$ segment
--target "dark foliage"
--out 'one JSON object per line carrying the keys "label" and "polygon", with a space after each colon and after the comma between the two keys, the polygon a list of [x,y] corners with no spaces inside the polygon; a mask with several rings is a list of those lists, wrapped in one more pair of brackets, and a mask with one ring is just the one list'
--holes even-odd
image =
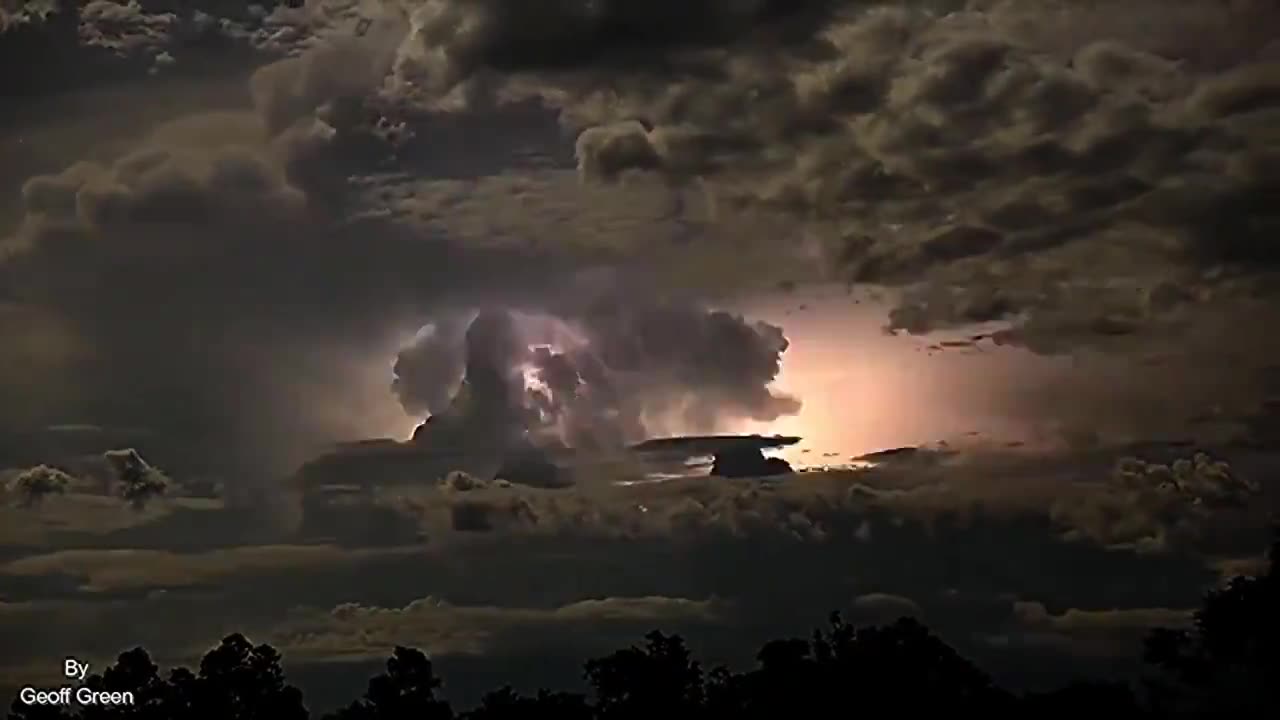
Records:
{"label": "dark foliage", "polygon": [[[1137,691],[1124,682],[1081,682],[1053,692],[1015,696],[997,687],[990,678],[913,618],[878,627],[853,627],[834,614],[827,629],[815,631],[811,639],[778,639],[762,646],[754,669],[738,674],[720,666],[706,673],[679,637],[652,631],[644,643],[586,662],[584,672],[592,696],[545,691],[527,697],[506,686],[485,696],[478,707],[456,716],[461,720],[510,720],[546,717],[561,720],[629,720],[643,718],[806,718],[971,713],[989,717],[1081,718],[1097,712],[1127,718],[1280,717],[1280,584],[1276,572],[1280,556],[1279,532],[1267,571],[1259,577],[1241,577],[1209,593],[1189,630],[1156,629],[1148,637],[1145,656],[1153,672]],[[299,691],[286,683],[278,651],[237,634],[226,638],[203,658],[197,673],[178,667],[165,680],[146,651],[139,648],[121,654],[116,663],[84,683],[94,690],[133,692],[133,706],[83,708],[77,716],[86,720],[304,720],[311,716]],[[420,650],[398,646],[386,663],[386,671],[370,679],[363,698],[327,716],[326,720],[453,720],[455,712],[440,694],[442,684],[427,656]],[[67,720],[76,716],[59,707],[28,707],[15,698],[9,720]]]}
{"label": "dark foliage", "polygon": [[461,715],[461,720],[515,720],[521,718],[543,717],[561,720],[592,720],[595,712],[585,696],[569,693],[555,693],[543,690],[533,697],[523,696],[508,686],[485,695],[479,707]]}
{"label": "dark foliage", "polygon": [[401,718],[413,718],[417,720],[450,720],[454,715],[448,703],[435,696],[442,683],[436,676],[431,662],[421,650],[397,646],[386,663],[387,671],[371,678],[363,699],[330,716],[330,720],[389,720]]}
{"label": "dark foliage", "polygon": [[1091,712],[1097,712],[1104,709],[1126,719],[1152,717],[1141,705],[1133,691],[1127,684],[1114,682],[1079,682],[1051,692],[1030,694],[1023,697],[1020,703],[1023,716],[1045,720],[1079,720]]}
{"label": "dark foliage", "polygon": [[[84,682],[85,686],[98,691],[131,691],[134,696],[134,705],[85,706],[77,716],[87,720],[223,720],[231,718],[247,720],[306,720],[309,716],[301,691],[286,683],[278,652],[268,645],[253,646],[243,635],[232,634],[207,653],[200,664],[198,675],[185,668],[176,668],[165,681],[158,674],[158,668],[144,649],[136,648],[124,653],[100,675],[90,675]],[[72,717],[66,711],[56,707],[26,706],[16,697],[8,717],[23,720],[47,720]]]}
{"label": "dark foliage", "polygon": [[1192,627],[1186,630],[1157,629],[1147,638],[1145,659],[1160,672],[1147,683],[1155,706],[1163,715],[1173,717],[1275,717],[1280,716],[1280,578],[1277,574],[1277,565],[1280,561],[1280,532],[1268,555],[1269,565],[1267,572],[1259,577],[1236,577],[1224,587],[1210,592],[1195,615]]}
{"label": "dark foliage", "polygon": [[594,691],[596,716],[608,720],[628,720],[671,715],[687,717],[697,713],[704,701],[704,676],[699,662],[693,661],[680,636],[668,636],[656,631],[648,634],[646,647],[642,649],[634,647],[618,651],[607,657],[588,661],[584,672]]}

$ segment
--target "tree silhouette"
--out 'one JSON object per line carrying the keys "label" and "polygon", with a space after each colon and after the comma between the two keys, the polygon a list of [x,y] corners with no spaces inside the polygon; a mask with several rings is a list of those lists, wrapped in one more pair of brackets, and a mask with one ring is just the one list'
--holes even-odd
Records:
{"label": "tree silhouette", "polygon": [[309,716],[300,691],[286,682],[278,651],[268,645],[253,646],[242,634],[233,634],[223,639],[220,645],[208,652],[201,661],[198,677],[179,673],[174,679],[175,703],[183,706],[193,720],[306,720]]}
{"label": "tree silhouette", "polygon": [[591,720],[595,713],[584,695],[554,692],[541,690],[533,697],[523,696],[515,692],[509,685],[485,695],[479,707],[460,715],[460,720],[515,720],[542,717],[558,720]]}
{"label": "tree silhouette", "polygon": [[1095,712],[1106,712],[1128,720],[1150,716],[1141,705],[1128,683],[1086,681],[1073,683],[1060,689],[1048,692],[1028,694],[1022,698],[1020,710],[1022,715],[1040,720],[1077,720]]}
{"label": "tree silhouette", "polygon": [[1152,705],[1165,716],[1276,716],[1280,711],[1280,607],[1280,577],[1276,574],[1280,560],[1280,532],[1278,528],[1268,555],[1268,569],[1259,577],[1236,577],[1224,587],[1209,592],[1190,629],[1157,629],[1147,637],[1145,659],[1163,673],[1149,682]]}
{"label": "tree silhouette", "polygon": [[772,718],[784,714],[819,717],[838,707],[897,712],[962,709],[989,712],[1009,707],[1013,699],[998,689],[987,676],[917,622],[907,617],[884,627],[856,628],[845,623],[838,614],[833,614],[827,631],[816,631],[811,642],[797,639],[773,641],[765,645],[757,656],[759,668],[741,676],[719,669],[712,673],[708,691],[708,707],[714,715],[750,718]]}
{"label": "tree silhouette", "polygon": [[386,664],[386,672],[370,679],[364,698],[327,717],[333,720],[397,720],[410,717],[416,720],[449,720],[454,716],[449,703],[436,697],[436,692],[441,686],[441,680],[435,675],[432,663],[422,651],[397,645]]}
{"label": "tree silhouette", "polygon": [[647,635],[645,648],[630,647],[603,658],[588,661],[585,666],[585,676],[594,690],[597,716],[605,720],[625,720],[654,717],[665,714],[687,717],[696,714],[703,704],[704,680],[700,664],[691,658],[682,638],[655,631]]}
{"label": "tree silhouette", "polygon": [[818,669],[809,642],[802,639],[788,639],[768,642],[757,655],[759,668],[745,674],[734,674],[723,668],[717,668],[711,672],[707,685],[707,706],[709,714],[715,717],[734,717],[751,718],[776,717],[782,712],[808,716],[817,712],[821,704]]}
{"label": "tree silhouette", "polygon": [[19,697],[15,697],[10,706],[7,720],[68,720],[73,717],[70,713],[60,706],[42,705],[35,705],[29,706],[22,703]]}
{"label": "tree silhouette", "polygon": [[966,709],[988,711],[1009,703],[1010,697],[994,685],[992,679],[914,619],[905,617],[888,626],[857,628],[847,624],[835,613],[827,633],[816,633],[813,644],[823,687],[835,695],[827,699],[847,705],[849,688],[857,688],[858,705],[909,712],[957,711]]}
{"label": "tree silhouette", "polygon": [[61,720],[74,717],[89,720],[307,720],[309,716],[300,691],[286,683],[278,652],[269,645],[253,646],[242,634],[232,634],[205,655],[196,674],[185,668],[174,668],[167,680],[160,677],[158,668],[144,648],[136,648],[123,653],[102,673],[87,677],[84,686],[97,691],[125,691],[133,693],[134,705],[87,706],[74,713],[65,708],[49,706],[26,706],[16,697],[9,713],[10,720]]}
{"label": "tree silhouette", "polygon": [[159,669],[145,650],[139,647],[120,654],[115,664],[111,665],[100,675],[92,675],[85,679],[85,686],[97,691],[127,691],[134,694],[135,705],[95,705],[84,707],[79,716],[85,720],[165,720],[171,716],[171,710],[168,706],[170,687],[159,675]]}
{"label": "tree silhouette", "polygon": [[197,686],[200,680],[188,668],[180,667],[171,671],[168,681],[168,696],[165,705],[169,717],[175,718],[182,717],[198,717],[196,703],[198,696]]}

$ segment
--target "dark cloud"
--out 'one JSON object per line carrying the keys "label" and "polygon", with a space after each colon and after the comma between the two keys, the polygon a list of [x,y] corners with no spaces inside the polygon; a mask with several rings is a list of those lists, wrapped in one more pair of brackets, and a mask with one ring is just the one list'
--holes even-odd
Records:
{"label": "dark cloud", "polygon": [[1210,119],[1217,119],[1274,109],[1280,106],[1280,72],[1274,63],[1258,63],[1236,68],[1202,85],[1190,101],[1193,109]]}
{"label": "dark cloud", "polygon": [[505,502],[461,500],[453,504],[450,511],[452,527],[457,532],[479,532],[490,531],[501,527],[536,522],[536,518],[528,505],[517,499],[512,499]]}
{"label": "dark cloud", "polygon": [[26,3],[15,12],[8,9],[0,9],[0,59],[7,68],[22,68],[39,66],[48,73],[43,75],[32,72],[4,72],[0,93],[7,97],[39,95],[77,82],[72,71],[81,56],[79,49],[79,24],[77,14],[61,10],[58,3]]}
{"label": "dark cloud", "polygon": [[624,170],[652,170],[661,167],[661,158],[655,148],[646,128],[638,122],[632,121],[615,125],[589,128],[577,137],[576,154],[580,170],[584,178],[595,180],[613,180]]}
{"label": "dark cloud", "polygon": [[560,627],[591,628],[594,634],[621,634],[660,624],[714,624],[721,610],[714,602],[662,597],[613,597],[587,600],[556,608],[522,608],[491,606],[456,606],[435,597],[418,598],[402,607],[373,607],[350,603],[332,608],[328,613],[310,613],[277,630],[282,650],[305,660],[371,659],[381,657],[389,645],[409,643],[433,648],[444,656],[479,655],[496,646],[530,646],[554,636]]}
{"label": "dark cloud", "polygon": [[[438,15],[418,17],[402,51],[397,74],[439,84],[437,93],[494,71],[519,72],[518,87],[534,86],[578,129],[578,167],[585,178],[609,181],[630,172],[658,171],[669,180],[701,178],[730,202],[772,207],[819,224],[835,274],[860,282],[926,283],[934,301],[903,305],[913,318],[894,326],[913,332],[997,318],[1029,326],[1003,338],[1045,352],[1059,351],[1033,339],[1042,324],[1077,342],[1107,343],[1163,325],[1164,308],[1101,310],[1078,306],[1073,298],[1139,278],[1152,284],[1190,274],[1199,289],[1232,290],[1197,271],[1225,263],[1244,273],[1270,272],[1272,173],[1262,169],[1274,143],[1265,128],[1273,109],[1275,65],[1262,36],[1249,30],[1278,20],[1264,3],[1221,4],[1207,1],[1181,5],[1159,37],[1139,37],[1136,18],[1155,8],[1072,7],[1036,2],[1061,31],[1049,34],[1025,4],[989,3],[889,7],[850,2],[797,7],[810,22],[767,37],[741,32],[714,51],[677,33],[659,41],[640,31],[619,56],[660,59],[601,69],[610,56],[597,42],[620,14],[634,30],[648,20],[608,4],[588,23],[565,5],[554,32],[543,33],[509,6],[448,4]],[[1201,20],[1228,29],[1239,41],[1194,42]],[[947,296],[957,286],[967,295],[993,295],[1009,276],[1024,287],[987,302]],[[710,28],[754,18],[761,5],[698,24]],[[1155,237],[1177,236],[1185,253],[1169,252]],[[1108,261],[1090,263],[1083,258],[1110,246]],[[444,51],[433,55],[418,48],[427,37]],[[467,17],[476,33],[457,31]],[[844,13],[807,13],[838,6]]]}
{"label": "dark cloud", "polygon": [[[36,98],[113,82],[128,81],[167,70],[176,65],[179,70],[196,74],[242,56],[246,62],[295,49],[300,37],[298,30],[316,19],[287,11],[285,0],[267,0],[251,4],[210,0],[191,3],[166,0],[37,0],[19,3],[16,11],[0,7],[0,64],[22,70],[5,74],[0,81],[0,95]],[[332,8],[326,20],[341,22],[350,9]],[[310,29],[323,30],[318,22]]]}
{"label": "dark cloud", "polygon": [[1225,510],[1238,512],[1247,506],[1259,492],[1259,485],[1248,478],[1239,478],[1224,461],[1215,461],[1203,453],[1192,458],[1178,460],[1168,464],[1147,462],[1137,458],[1122,459],[1096,493],[1064,498],[1054,504],[1051,516],[1068,527],[1070,536],[1084,535],[1102,544],[1131,548],[1145,552],[1166,550],[1171,544],[1200,542],[1207,519]]}
{"label": "dark cloud", "polygon": [[909,447],[892,448],[869,453],[853,458],[854,462],[869,463],[878,467],[927,467],[942,463],[956,456],[956,452],[945,447]]}
{"label": "dark cloud", "polygon": [[[163,414],[171,445],[246,479],[285,471],[327,440],[360,434],[361,416],[341,417],[338,407],[369,403],[358,388],[342,389],[353,365],[386,366],[408,321],[448,292],[490,297],[549,282],[545,268],[561,260],[533,257],[521,248],[466,248],[394,223],[374,220],[345,224],[340,216],[348,191],[344,167],[387,148],[368,135],[364,118],[331,118],[321,99],[345,99],[351,86],[334,68],[364,77],[345,54],[338,61],[321,50],[260,73],[253,86],[267,117],[241,111],[195,115],[162,125],[112,159],[78,163],[61,172],[32,178],[23,185],[23,219],[0,253],[0,284],[12,292],[15,317],[44,316],[78,351],[45,370],[69,383],[67,412],[108,425],[141,426]],[[58,421],[24,400],[26,382],[4,389],[31,413],[6,419],[12,424],[35,425]],[[288,396],[328,386],[346,399],[327,398],[325,408],[297,409]],[[290,108],[287,127],[275,133],[272,123],[281,101]],[[473,280],[508,277],[495,288]],[[264,400],[250,410],[246,396]]]}
{"label": "dark cloud", "polygon": [[[935,292],[933,302],[908,304],[913,320],[897,326],[915,332],[990,317],[1045,324],[1083,338],[1136,334],[1163,311],[1156,309],[1122,319],[1081,316],[1057,282],[1095,242],[1122,243],[1133,252],[1090,268],[1078,292],[1087,294],[1119,277],[1168,273],[1211,261],[1249,268],[1269,267],[1266,163],[1256,161],[1269,142],[1264,131],[1274,67],[1260,40],[1248,31],[1275,18],[1265,4],[1247,3],[1224,9],[1208,1],[1181,6],[1161,35],[1144,40],[1131,32],[1142,10],[1049,7],[1062,31],[1048,36],[1022,5],[938,3],[912,10],[845,3],[649,6],[563,4],[532,19],[510,3],[444,4],[403,17],[382,13],[372,26],[382,48],[400,47],[371,52],[354,36],[327,35],[322,48],[258,74],[254,87],[258,106],[274,133],[327,103],[330,121],[377,88],[390,70],[390,114],[440,99],[451,88],[495,73],[528,79],[578,128],[579,167],[587,178],[611,179],[628,170],[659,170],[669,177],[711,177],[725,198],[781,207],[834,225],[829,258],[847,278],[901,284],[927,279],[935,289],[960,285],[974,292],[993,292],[992,260],[1027,287],[979,310]],[[1211,60],[1187,40],[1197,19],[1248,37]],[[1192,251],[1180,260],[1152,246],[1134,220],[1176,232]],[[800,19],[785,32],[755,33],[785,16]],[[1225,174],[1234,182],[1204,193],[1198,182]],[[1049,350],[1016,331],[1004,339]],[[848,252],[847,237],[870,238],[860,251]]]}
{"label": "dark cloud", "polygon": [[[568,491],[523,487],[454,474],[435,487],[419,480],[361,498],[331,496],[332,511],[388,522],[372,510],[387,503],[421,523],[426,545],[352,548],[296,544],[199,551],[87,550],[39,553],[0,566],[11,596],[0,608],[0,625],[26,638],[23,624],[47,611],[64,616],[63,629],[6,655],[6,673],[21,678],[58,641],[88,655],[142,642],[162,656],[186,659],[228,627],[250,630],[311,662],[380,654],[386,641],[430,643],[444,660],[459,654],[495,663],[515,648],[546,647],[549,633],[571,636],[584,647],[622,640],[608,628],[639,632],[636,624],[677,628],[721,658],[746,658],[764,638],[803,633],[829,609],[845,609],[849,618],[867,622],[911,611],[1002,677],[1052,657],[1054,672],[1100,673],[1103,659],[1135,656],[1140,624],[1180,616],[1218,576],[1183,545],[1144,555],[1083,536],[1067,541],[1049,515],[1054,498],[1098,494],[1091,471],[1108,467],[1118,449],[1048,458],[1030,453],[998,453],[921,466],[882,466],[859,472],[811,473],[794,482],[702,480],[615,486],[605,473]],[[1206,523],[1235,522],[1212,502]],[[337,526],[321,524],[310,529],[322,538]],[[97,618],[97,630],[88,632],[86,616]]]}
{"label": "dark cloud", "polygon": [[313,117],[318,109],[325,107],[335,125],[342,127],[342,113],[350,114],[390,71],[394,60],[394,45],[401,31],[396,17],[381,17],[364,35],[332,38],[300,55],[264,66],[255,72],[249,85],[254,104],[271,134],[280,133],[301,119]]}
{"label": "dark cloud", "polygon": [[[232,115],[193,119],[159,132],[153,143],[106,166],[83,163],[57,175],[34,178],[22,190],[28,217],[0,271],[27,307],[50,309],[68,330],[96,349],[90,364],[78,370],[84,392],[78,412],[110,424],[146,425],[147,419],[128,410],[137,403],[184,406],[198,413],[213,409],[191,398],[212,389],[210,372],[227,360],[208,362],[221,354],[212,338],[230,340],[244,308],[262,303],[277,290],[287,295],[258,240],[305,217],[305,194],[290,185],[262,151],[261,136],[252,119]],[[128,386],[135,399],[124,403],[93,395]],[[117,377],[115,383],[99,382],[94,374],[104,372]],[[188,379],[194,370],[205,379],[192,385]],[[205,267],[204,281],[197,281],[196,267]],[[250,256],[262,257],[263,263],[242,263]],[[74,298],[99,297],[91,306]],[[281,263],[290,251],[277,245]],[[232,287],[224,281],[232,276],[242,281]],[[199,146],[194,141],[194,132],[205,138]],[[219,136],[224,144],[205,144]]]}
{"label": "dark cloud", "polygon": [[777,34],[795,24],[805,27],[837,3],[821,0],[798,2],[755,0],[735,3],[665,0],[640,5],[623,0],[594,3],[558,2],[535,10],[518,3],[485,0],[481,2],[450,2],[422,8],[412,16],[413,28],[402,51],[402,73],[442,93],[484,71],[572,70],[587,66],[604,66],[662,57],[664,51],[732,44],[742,33],[764,29]]}
{"label": "dark cloud", "polygon": [[1088,610],[1069,608],[1058,614],[1050,612],[1042,603],[1033,601],[1019,601],[1014,603],[1010,631],[1006,634],[993,636],[987,641],[996,644],[1006,644],[1055,649],[1081,657],[1098,659],[1122,655],[1126,649],[1140,646],[1145,636],[1155,627],[1179,628],[1188,626],[1192,620],[1190,609],[1150,608]]}
{"label": "dark cloud", "polygon": [[440,479],[439,483],[443,491],[464,492],[489,487],[499,483],[501,481],[491,481],[473,476],[461,471],[453,471]]}

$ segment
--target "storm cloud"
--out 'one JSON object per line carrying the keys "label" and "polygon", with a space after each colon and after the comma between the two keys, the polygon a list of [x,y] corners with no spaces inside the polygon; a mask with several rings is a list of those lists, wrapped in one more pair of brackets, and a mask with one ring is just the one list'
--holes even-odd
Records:
{"label": "storm cloud", "polygon": [[553,303],[544,311],[483,310],[465,326],[455,317],[429,326],[398,356],[394,387],[408,411],[431,410],[445,421],[460,414],[469,423],[479,423],[469,434],[511,444],[523,438],[542,446],[551,443],[582,449],[620,449],[624,444],[675,432],[706,432],[743,419],[768,421],[799,411],[800,401],[771,389],[788,344],[781,328],[722,311],[706,310],[693,303],[652,301],[611,291]]}
{"label": "storm cloud", "polygon": [[[3,322],[16,328],[43,326],[44,338],[31,335],[1,350],[20,361],[34,353],[41,373],[64,378],[73,414],[110,426],[140,427],[158,412],[167,413],[169,440],[241,479],[285,472],[327,441],[361,433],[362,417],[342,417],[338,407],[366,402],[353,387],[316,409],[290,408],[288,397],[325,385],[336,389],[354,364],[374,365],[393,356],[405,326],[446,293],[493,295],[473,278],[507,278],[501,285],[515,289],[547,282],[540,269],[557,261],[537,258],[520,248],[467,248],[376,218],[355,224],[342,219],[349,173],[390,148],[372,133],[377,117],[343,115],[338,106],[378,76],[378,36],[372,34],[348,40],[349,53],[326,45],[254,71],[249,84],[256,107],[178,117],[125,141],[119,153],[25,180],[16,230],[0,242],[0,282],[5,298]],[[12,429],[60,423],[29,398],[31,384],[6,375],[0,394],[13,409],[31,408],[4,418]],[[253,395],[270,402],[245,403]]]}
{"label": "storm cloud", "polygon": [[[0,3],[0,184],[0,468],[3,472],[0,627],[18,640],[0,661],[0,682],[35,682],[52,652],[102,659],[141,642],[167,659],[196,657],[219,630],[253,632],[307,661],[376,657],[397,641],[490,664],[507,652],[576,654],[656,622],[683,624],[737,659],[762,638],[804,631],[835,607],[857,620],[917,613],[985,664],[1027,677],[1084,652],[1068,672],[1107,673],[1151,621],[1177,625],[1223,569],[1251,563],[1276,505],[1276,316],[1277,12],[1274,2],[1208,0],[662,1],[344,0],[261,2]],[[705,431],[805,436],[777,452],[802,471],[784,478],[702,476],[682,465],[674,480],[618,450],[650,438]]]}
{"label": "storm cloud", "polygon": [[[578,134],[577,155],[583,178],[609,181],[629,172],[657,172],[667,180],[709,182],[720,203],[772,209],[812,225],[824,247],[821,273],[859,283],[885,283],[913,290],[889,325],[914,334],[989,319],[1054,330],[1082,344],[1102,344],[1158,326],[1182,306],[1262,289],[1275,266],[1269,243],[1276,220],[1262,199],[1274,194],[1274,136],[1276,62],[1273,38],[1257,30],[1280,22],[1273,6],[1258,2],[1228,4],[1207,0],[1182,3],[1155,35],[1141,36],[1134,19],[1163,5],[1073,7],[1062,3],[943,2],[896,5],[838,2],[694,5],[564,4],[534,20],[512,3],[429,3],[416,10],[395,67],[395,79],[415,82],[401,100],[419,104],[425,87],[441,99],[468,83],[512,94],[532,94],[548,102]],[[1004,339],[1050,353],[1058,350],[1015,331]],[[1190,41],[1206,23],[1220,29],[1219,40]],[[1036,14],[1052,16],[1060,32],[1046,34]],[[1146,303],[1144,293],[1155,287],[1178,290]],[[1108,259],[1079,272],[1099,252]],[[624,29],[627,43],[605,43]]]}

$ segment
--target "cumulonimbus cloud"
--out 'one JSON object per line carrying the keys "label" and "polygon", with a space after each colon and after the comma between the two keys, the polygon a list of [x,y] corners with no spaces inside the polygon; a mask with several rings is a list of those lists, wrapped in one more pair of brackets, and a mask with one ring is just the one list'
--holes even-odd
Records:
{"label": "cumulonimbus cloud", "polygon": [[514,443],[519,437],[584,449],[615,448],[669,431],[707,432],[741,419],[768,421],[799,411],[800,401],[771,389],[788,343],[779,327],[687,303],[656,301],[610,293],[557,302],[541,312],[481,311],[467,323],[452,317],[433,324],[399,355],[394,388],[410,412],[426,410],[445,417],[459,413],[480,426],[471,434]]}

